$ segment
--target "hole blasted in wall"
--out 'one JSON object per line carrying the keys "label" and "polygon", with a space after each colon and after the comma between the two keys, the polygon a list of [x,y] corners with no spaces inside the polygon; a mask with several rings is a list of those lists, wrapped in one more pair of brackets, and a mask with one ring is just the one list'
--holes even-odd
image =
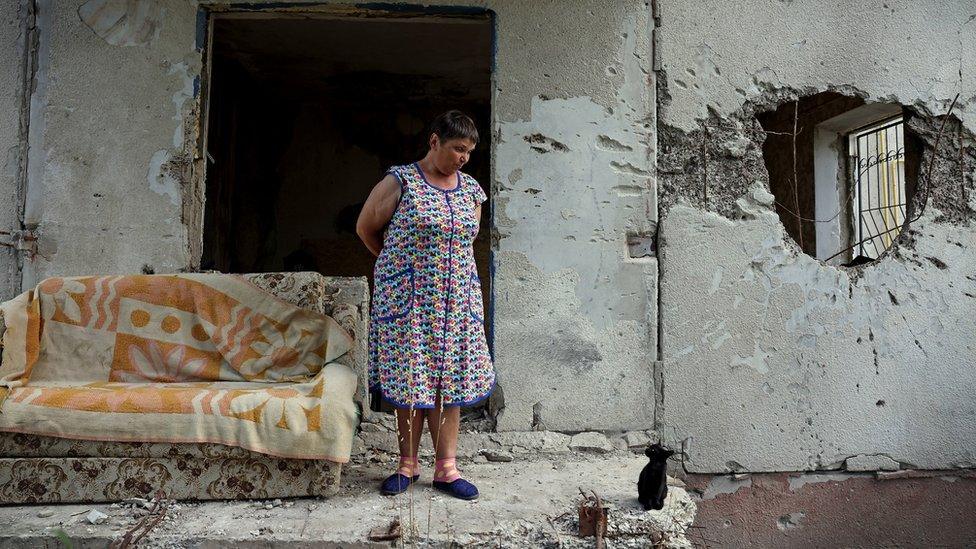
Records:
{"label": "hole blasted in wall", "polygon": [[[667,77],[663,72],[658,80],[658,179],[662,220],[678,201],[735,220],[749,219],[753,214],[742,207],[739,200],[750,194],[750,186],[758,183],[774,196],[773,206],[785,228],[787,247],[797,254],[805,253],[829,265],[851,267],[851,276],[858,276],[860,267],[888,255],[920,265],[932,263],[914,254],[914,240],[918,233],[910,227],[930,206],[938,210],[934,222],[969,225],[976,216],[971,206],[976,162],[976,138],[952,112],[933,113],[923,104],[910,105],[868,100],[867,94],[848,86],[832,86],[826,90],[765,87],[763,94],[744,103],[736,112],[723,117],[709,105],[707,118],[698,120],[698,128],[689,132],[664,123],[671,100],[667,90]],[[858,111],[848,115],[853,126],[865,118],[875,122],[901,114],[905,138],[901,155],[889,154],[904,163],[905,183],[909,186],[904,202],[904,213],[896,227],[881,228],[893,236],[874,257],[858,257],[853,220],[851,176],[847,162],[846,140],[838,140],[831,151],[835,156],[837,205],[827,216],[817,210],[814,138],[831,131],[846,137],[845,128],[843,114]],[[838,229],[834,234],[836,249],[828,253],[817,249],[817,224],[830,223]],[[792,167],[794,133],[796,141],[796,170]]]}

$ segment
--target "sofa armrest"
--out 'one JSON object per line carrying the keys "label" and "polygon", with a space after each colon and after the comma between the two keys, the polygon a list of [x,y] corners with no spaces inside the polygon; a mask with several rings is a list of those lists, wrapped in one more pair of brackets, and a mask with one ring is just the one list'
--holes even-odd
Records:
{"label": "sofa armrest", "polygon": [[324,313],[331,316],[353,336],[354,342],[351,350],[335,361],[349,367],[356,373],[358,381],[355,399],[365,419],[369,413],[368,388],[368,346],[369,292],[367,277],[337,277],[325,276]]}
{"label": "sofa armrest", "polygon": [[331,316],[354,338],[353,349],[335,361],[353,369],[359,381],[355,398],[364,416],[370,413],[367,389],[368,379],[367,374],[369,290],[367,277],[350,277],[324,276],[316,272],[279,272],[275,273],[254,273],[242,275],[248,280],[278,297],[303,308]]}

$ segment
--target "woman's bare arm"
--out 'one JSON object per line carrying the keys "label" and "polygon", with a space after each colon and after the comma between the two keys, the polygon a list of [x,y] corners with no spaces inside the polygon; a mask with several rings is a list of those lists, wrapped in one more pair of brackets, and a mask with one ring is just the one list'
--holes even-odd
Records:
{"label": "woman's bare arm", "polygon": [[481,219],[482,205],[478,204],[475,208],[474,215],[474,219],[477,221],[474,238],[475,236],[475,239],[480,231]]}
{"label": "woman's bare arm", "polygon": [[373,188],[364,204],[357,222],[356,229],[357,234],[372,253],[377,257],[382,249],[384,230],[394,213],[400,198],[401,191],[399,182],[394,175],[388,174],[378,183]]}

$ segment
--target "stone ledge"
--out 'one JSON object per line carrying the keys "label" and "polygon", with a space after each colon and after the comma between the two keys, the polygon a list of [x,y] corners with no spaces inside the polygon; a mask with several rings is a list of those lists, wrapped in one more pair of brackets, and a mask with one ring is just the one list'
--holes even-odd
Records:
{"label": "stone ledge", "polygon": [[[595,431],[588,431],[571,435],[553,431],[460,432],[459,437],[457,455],[459,459],[472,459],[480,455],[508,453],[517,458],[534,455],[557,455],[584,452],[602,454],[618,453],[623,454],[642,453],[657,437],[653,430],[619,432],[608,434]],[[398,454],[395,426],[392,415],[385,415],[375,422],[362,424],[362,429],[354,441],[353,456],[369,456],[379,454]],[[421,439],[420,457],[430,457],[432,453],[429,435],[425,429]]]}

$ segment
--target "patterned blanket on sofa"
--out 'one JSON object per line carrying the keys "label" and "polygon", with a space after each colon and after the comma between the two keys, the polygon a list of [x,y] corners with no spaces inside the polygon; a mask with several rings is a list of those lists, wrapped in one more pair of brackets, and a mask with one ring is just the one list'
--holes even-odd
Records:
{"label": "patterned blanket on sofa", "polygon": [[221,443],[281,457],[348,461],[357,415],[354,399],[358,377],[349,368],[334,361],[352,348],[352,337],[330,317],[282,301],[238,275],[209,273],[201,274],[77,277],[44,279],[36,288],[0,305],[5,326],[0,381],[0,397],[6,397],[0,409],[0,430],[88,440]]}

